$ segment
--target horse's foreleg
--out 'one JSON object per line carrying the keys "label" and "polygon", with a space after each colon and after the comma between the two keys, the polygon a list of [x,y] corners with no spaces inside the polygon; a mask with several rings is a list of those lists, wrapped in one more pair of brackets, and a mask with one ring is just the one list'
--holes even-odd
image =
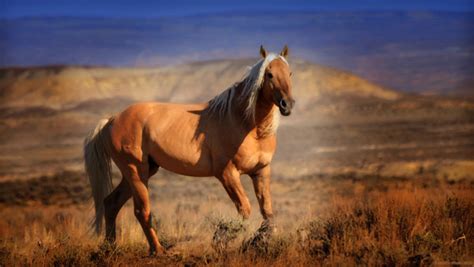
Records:
{"label": "horse's foreleg", "polygon": [[259,203],[260,211],[264,219],[262,226],[267,226],[273,228],[273,216],[271,196],[270,190],[271,170],[270,166],[266,166],[255,173],[251,175],[252,180],[257,199]]}
{"label": "horse's foreleg", "polygon": [[245,219],[249,217],[251,212],[251,208],[249,200],[245,192],[240,180],[240,173],[234,168],[229,168],[224,171],[222,176],[217,178],[220,180],[228,194],[234,203],[240,215]]}
{"label": "horse's foreleg", "polygon": [[129,181],[131,186],[133,199],[134,203],[134,211],[135,215],[139,222],[144,232],[150,247],[150,256],[157,252],[164,253],[165,251],[159,242],[157,234],[157,230],[153,222],[153,218],[151,212],[151,207],[147,188],[148,174],[142,176],[144,177],[143,181],[138,174],[132,174]]}
{"label": "horse's foreleg", "polygon": [[123,178],[119,185],[115,188],[113,192],[107,196],[104,200],[105,213],[106,231],[106,241],[114,244],[116,237],[116,218],[121,208],[132,195],[129,184]]}

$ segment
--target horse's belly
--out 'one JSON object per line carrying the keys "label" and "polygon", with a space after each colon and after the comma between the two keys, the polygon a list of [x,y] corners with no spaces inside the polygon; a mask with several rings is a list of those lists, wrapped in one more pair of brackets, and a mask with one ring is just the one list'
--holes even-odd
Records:
{"label": "horse's belly", "polygon": [[209,155],[204,149],[202,140],[196,139],[182,131],[174,131],[169,133],[159,135],[162,136],[154,140],[151,146],[150,154],[159,166],[163,167],[165,169],[179,174],[191,176],[212,176],[212,167]]}
{"label": "horse's belly", "polygon": [[212,171],[210,161],[206,156],[205,153],[193,153],[193,151],[189,149],[189,143],[185,148],[186,144],[176,144],[172,149],[168,149],[164,147],[157,145],[150,153],[150,154],[159,166],[169,171],[177,173],[183,175],[204,177],[202,176],[212,176]]}
{"label": "horse's belly", "polygon": [[174,117],[170,115],[153,118],[150,121],[149,132],[149,153],[158,165],[168,170],[179,174],[191,176],[212,176],[212,164],[209,155],[204,146],[204,138],[202,134],[195,135],[198,122],[198,117],[187,112],[177,112]]}

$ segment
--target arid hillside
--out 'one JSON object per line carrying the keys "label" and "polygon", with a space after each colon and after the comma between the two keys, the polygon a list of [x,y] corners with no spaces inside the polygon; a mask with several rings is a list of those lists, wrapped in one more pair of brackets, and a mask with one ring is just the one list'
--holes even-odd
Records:
{"label": "arid hillside", "polygon": [[[293,59],[291,63],[293,74],[293,89],[297,104],[292,117],[283,118],[279,134],[279,146],[275,161],[276,174],[285,177],[315,173],[359,171],[365,172],[382,171],[401,170],[416,171],[420,168],[451,168],[444,163],[451,158],[468,161],[461,163],[472,167],[473,142],[469,135],[473,133],[474,103],[467,100],[429,96],[405,95],[379,86],[345,71]],[[110,68],[63,66],[1,69],[0,74],[0,105],[1,115],[0,133],[2,154],[0,164],[0,172],[2,179],[10,177],[26,177],[66,170],[82,170],[81,147],[83,138],[99,119],[113,115],[131,103],[139,101],[161,101],[182,103],[206,101],[242,78],[254,59],[199,62],[168,67],[135,69],[129,68]]]}
{"label": "arid hillside", "polygon": [[[242,78],[248,66],[256,62],[252,59],[246,60],[225,60],[201,62],[162,68],[107,68],[64,66],[58,66],[27,68],[0,69],[0,87],[2,91],[0,106],[5,107],[28,108],[41,106],[57,109],[74,107],[87,101],[120,98],[132,101],[156,101],[187,102],[206,101]],[[322,96],[345,96],[350,95],[362,97],[374,97],[382,99],[391,100],[398,98],[399,94],[380,87],[352,74],[328,67],[308,63],[300,61],[292,62],[292,69],[295,74],[294,79],[295,89],[304,106],[315,101]]]}

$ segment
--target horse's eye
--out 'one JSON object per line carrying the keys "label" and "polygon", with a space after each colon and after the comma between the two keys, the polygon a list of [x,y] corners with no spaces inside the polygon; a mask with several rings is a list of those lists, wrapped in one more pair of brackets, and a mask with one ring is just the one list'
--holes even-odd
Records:
{"label": "horse's eye", "polygon": [[270,79],[274,78],[273,77],[272,73],[268,72],[267,74],[267,78]]}

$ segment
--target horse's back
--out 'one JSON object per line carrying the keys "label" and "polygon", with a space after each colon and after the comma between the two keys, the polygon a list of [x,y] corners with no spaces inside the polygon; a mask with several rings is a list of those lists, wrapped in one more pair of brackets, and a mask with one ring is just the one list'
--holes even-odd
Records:
{"label": "horse's back", "polygon": [[131,142],[130,137],[135,137],[136,134],[142,134],[146,128],[151,129],[158,127],[162,127],[176,123],[178,123],[180,119],[188,122],[194,120],[198,119],[195,115],[199,113],[205,106],[201,104],[188,104],[190,105],[153,102],[145,102],[141,103],[137,103],[129,106],[120,113],[115,116],[112,125],[112,133],[123,142]]}

